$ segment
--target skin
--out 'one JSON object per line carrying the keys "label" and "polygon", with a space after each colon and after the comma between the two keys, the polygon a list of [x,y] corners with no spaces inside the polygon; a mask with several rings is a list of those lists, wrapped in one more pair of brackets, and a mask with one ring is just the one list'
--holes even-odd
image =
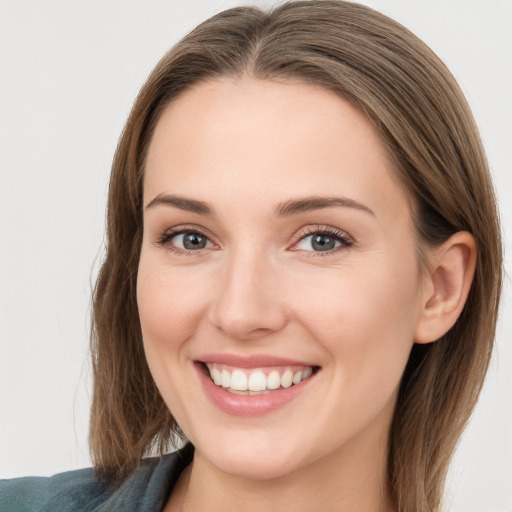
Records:
{"label": "skin", "polygon": [[[269,82],[246,79],[208,81],[189,90],[167,107],[158,123],[149,148],[144,179],[144,232],[138,276],[138,305],[147,360],[159,390],[180,426],[196,448],[194,460],[174,489],[166,510],[262,510],[383,511],[394,510],[387,488],[386,467],[388,433],[399,383],[413,342],[431,342],[452,325],[463,305],[471,275],[471,239],[463,235],[432,254],[433,268],[443,271],[422,272],[409,204],[378,133],[365,116],[331,92],[306,84]],[[262,417],[239,417],[219,410],[203,392],[194,363],[203,354],[213,352],[245,355],[260,354],[294,358],[320,367],[308,386],[290,403]],[[364,207],[334,205],[277,217],[276,208],[289,201],[313,196],[347,198]],[[336,231],[351,242],[321,253],[312,248],[310,233],[327,229]],[[203,249],[184,252],[179,235],[160,242],[168,230],[200,230],[209,240]],[[210,216],[153,200],[165,193],[205,202],[213,212]]]}

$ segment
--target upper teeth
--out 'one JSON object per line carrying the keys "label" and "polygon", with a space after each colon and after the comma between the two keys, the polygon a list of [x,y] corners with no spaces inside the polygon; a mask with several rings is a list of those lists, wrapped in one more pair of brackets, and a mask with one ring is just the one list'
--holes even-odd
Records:
{"label": "upper teeth", "polygon": [[225,388],[236,391],[257,391],[274,390],[281,387],[287,388],[304,380],[311,376],[312,372],[312,367],[297,367],[291,368],[269,369],[265,371],[261,369],[251,369],[227,368],[222,365],[214,363],[206,363],[207,368],[214,383]]}

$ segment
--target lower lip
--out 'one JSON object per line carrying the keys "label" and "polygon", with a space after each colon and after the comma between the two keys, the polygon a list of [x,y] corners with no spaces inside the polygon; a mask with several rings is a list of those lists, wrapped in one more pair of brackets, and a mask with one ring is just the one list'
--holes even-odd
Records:
{"label": "lower lip", "polygon": [[217,407],[228,414],[240,416],[259,416],[267,414],[284,406],[290,402],[307,388],[314,375],[299,383],[288,388],[284,388],[260,395],[239,395],[231,393],[224,388],[216,385],[206,373],[206,371],[202,363],[196,363],[195,365],[203,388],[210,399]]}

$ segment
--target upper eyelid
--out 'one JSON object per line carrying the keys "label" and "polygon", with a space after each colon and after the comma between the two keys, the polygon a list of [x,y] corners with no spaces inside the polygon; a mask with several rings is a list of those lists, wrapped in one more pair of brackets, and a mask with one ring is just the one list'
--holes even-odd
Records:
{"label": "upper eyelid", "polygon": [[195,225],[190,225],[184,224],[182,225],[174,226],[166,229],[158,235],[158,239],[167,235],[174,236],[185,233],[196,233],[206,237],[213,242],[216,237],[208,230],[202,227]]}
{"label": "upper eyelid", "polygon": [[354,243],[356,242],[356,239],[345,230],[328,225],[307,225],[297,230],[294,236],[296,242],[306,237],[316,233],[323,233],[332,235],[347,239]]}

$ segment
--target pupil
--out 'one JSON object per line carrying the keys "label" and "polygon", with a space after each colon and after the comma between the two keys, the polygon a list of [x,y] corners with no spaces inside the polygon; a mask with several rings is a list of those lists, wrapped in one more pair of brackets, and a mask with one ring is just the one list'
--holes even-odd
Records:
{"label": "pupil", "polygon": [[206,244],[206,238],[200,235],[192,233],[184,234],[183,240],[183,244],[186,249],[192,249],[190,250],[200,249],[204,248]]}
{"label": "pupil", "polygon": [[335,240],[331,237],[323,235],[315,235],[312,239],[312,246],[314,250],[321,251],[325,251],[333,249],[335,246]]}

